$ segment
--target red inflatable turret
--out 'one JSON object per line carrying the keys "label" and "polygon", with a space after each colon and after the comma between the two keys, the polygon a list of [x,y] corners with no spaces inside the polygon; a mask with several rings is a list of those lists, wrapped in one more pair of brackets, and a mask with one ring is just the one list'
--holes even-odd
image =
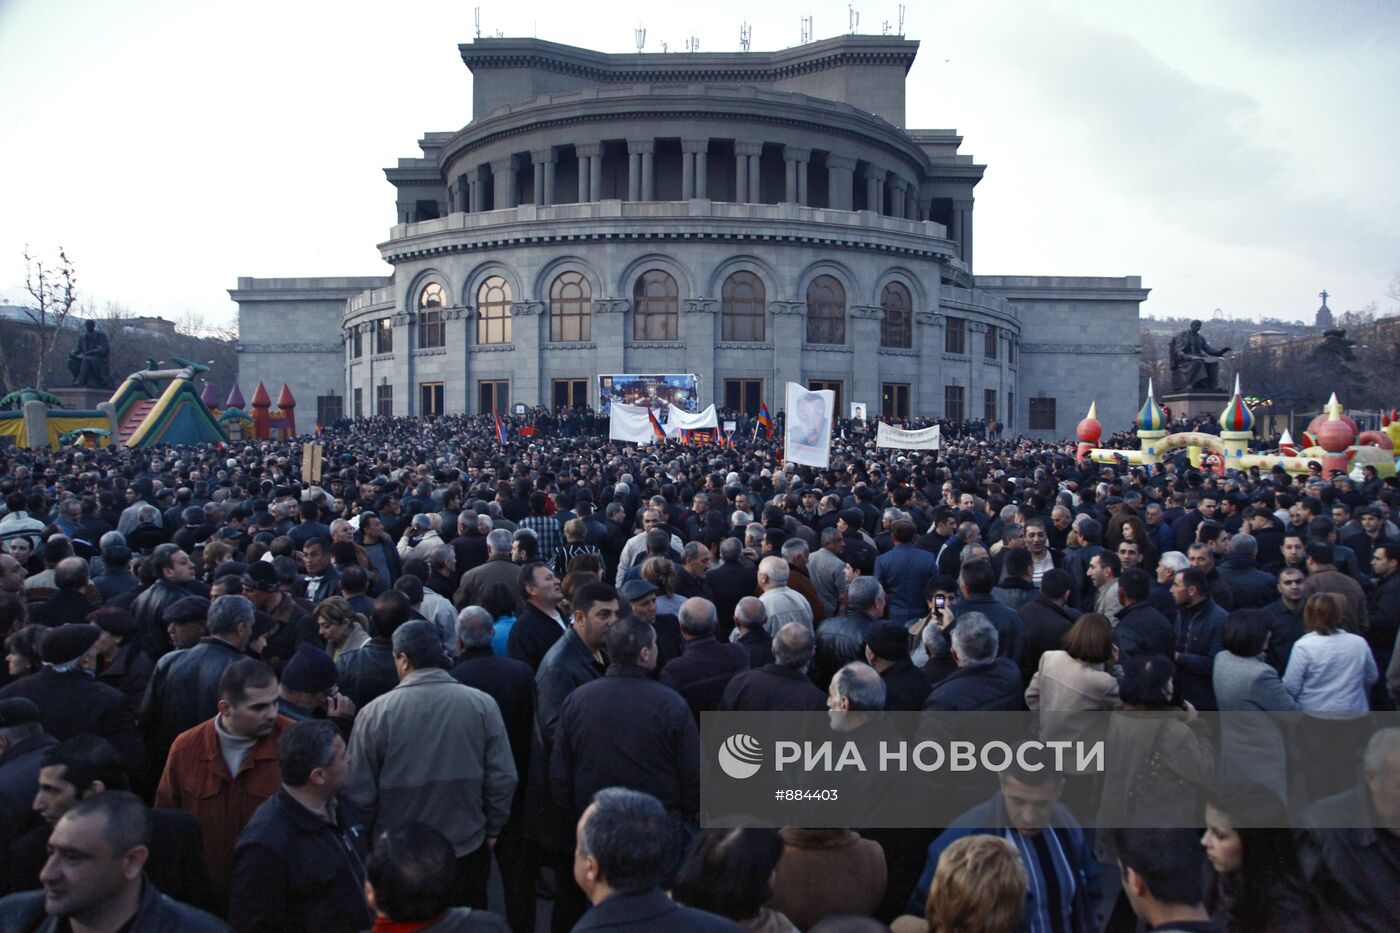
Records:
{"label": "red inflatable turret", "polygon": [[281,418],[284,431],[283,438],[295,437],[297,433],[295,423],[294,411],[296,403],[288,386],[284,383],[281,388],[277,401],[277,406],[281,413]]}
{"label": "red inflatable turret", "polygon": [[1102,434],[1102,424],[1097,420],[1096,407],[1096,402],[1092,402],[1086,418],[1080,421],[1076,429],[1076,435],[1079,442],[1077,446],[1077,462],[1081,462],[1088,457],[1090,451],[1100,442]]}
{"label": "red inflatable turret", "polygon": [[271,399],[263,383],[260,380],[251,402],[254,427],[254,437],[259,440],[267,440],[270,436],[270,421],[269,410],[271,406]]}

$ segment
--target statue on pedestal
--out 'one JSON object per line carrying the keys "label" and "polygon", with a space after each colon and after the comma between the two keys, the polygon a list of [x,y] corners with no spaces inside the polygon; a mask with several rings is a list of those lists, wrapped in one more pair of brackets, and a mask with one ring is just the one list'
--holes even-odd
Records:
{"label": "statue on pedestal", "polygon": [[1170,357],[1173,379],[1173,390],[1178,391],[1199,390],[1213,392],[1223,391],[1219,378],[1219,366],[1224,355],[1230,352],[1230,347],[1214,349],[1200,333],[1202,322],[1194,319],[1187,330],[1173,337],[1170,346]]}
{"label": "statue on pedestal", "polygon": [[95,321],[87,320],[85,324],[85,333],[80,337],[76,348],[70,355],[67,365],[73,377],[75,386],[94,388],[111,388],[111,383],[108,373],[108,359],[110,351],[107,336],[96,329]]}

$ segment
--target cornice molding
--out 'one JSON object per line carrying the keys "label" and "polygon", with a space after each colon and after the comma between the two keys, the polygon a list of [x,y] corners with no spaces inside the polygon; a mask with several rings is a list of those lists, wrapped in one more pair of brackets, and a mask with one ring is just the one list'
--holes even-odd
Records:
{"label": "cornice molding", "polygon": [[1021,342],[1019,346],[1022,353],[1057,353],[1102,355],[1137,354],[1141,352],[1141,344],[1086,344],[1064,343],[1035,343]]}
{"label": "cornice molding", "polygon": [[769,303],[768,309],[771,314],[778,315],[806,316],[806,303],[799,301],[773,301]]}
{"label": "cornice molding", "polygon": [[685,312],[692,313],[717,313],[720,309],[720,300],[711,298],[695,298],[683,300],[682,307]]}
{"label": "cornice molding", "polygon": [[845,353],[854,353],[854,348],[848,345],[830,344],[815,344],[803,342],[802,349],[805,352],[822,352]]}
{"label": "cornice molding", "polygon": [[686,349],[687,345],[685,343],[677,341],[627,341],[624,345],[626,349],[636,349],[640,350],[653,349]]}
{"label": "cornice molding", "polygon": [[630,301],[626,299],[592,299],[592,309],[594,313],[601,314],[623,314],[630,308]]}
{"label": "cornice molding", "polygon": [[475,345],[470,347],[468,352],[472,354],[487,353],[514,352],[515,348],[513,344],[492,344],[490,345]]}
{"label": "cornice molding", "polygon": [[240,353],[265,353],[288,354],[323,353],[331,353],[340,354],[344,352],[344,343],[320,342],[282,343],[241,343],[236,344],[236,351]]}

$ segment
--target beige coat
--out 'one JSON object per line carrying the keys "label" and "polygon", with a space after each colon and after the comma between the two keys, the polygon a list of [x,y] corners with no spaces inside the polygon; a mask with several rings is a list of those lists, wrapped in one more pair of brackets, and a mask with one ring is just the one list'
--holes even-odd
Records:
{"label": "beige coat", "polygon": [[1099,664],[1091,665],[1075,659],[1063,650],[1051,650],[1042,655],[1039,669],[1032,679],[1025,693],[1026,706],[1032,711],[1069,712],[1116,710],[1122,707],[1117,680]]}
{"label": "beige coat", "polygon": [[883,900],[887,880],[885,856],[879,844],[848,830],[787,828],[782,830],[784,849],[772,881],[773,896],[766,907],[783,914],[800,929],[807,930],[826,916],[843,915],[872,916]]}

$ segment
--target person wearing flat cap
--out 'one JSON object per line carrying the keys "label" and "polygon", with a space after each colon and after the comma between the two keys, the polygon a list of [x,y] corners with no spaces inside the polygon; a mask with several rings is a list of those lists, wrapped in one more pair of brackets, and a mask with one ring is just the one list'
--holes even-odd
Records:
{"label": "person wearing flat cap", "polygon": [[285,591],[281,589],[281,582],[276,570],[270,563],[259,561],[252,564],[243,578],[243,595],[251,601],[255,609],[268,615],[274,624],[262,652],[262,658],[279,672],[301,644],[308,643],[317,648],[322,647],[318,627],[311,614]]}
{"label": "person wearing flat cap", "polygon": [[652,679],[656,679],[666,665],[682,653],[684,644],[677,615],[669,613],[659,614],[657,597],[660,591],[657,586],[646,580],[634,579],[623,584],[619,591],[631,604],[633,614],[652,625],[656,633],[657,645],[657,656],[653,667],[647,673]]}
{"label": "person wearing flat cap", "polygon": [[932,686],[926,676],[913,665],[910,656],[910,637],[906,625],[889,620],[881,620],[872,624],[866,634],[865,659],[879,674],[885,685],[885,710],[890,711],[921,711]]}
{"label": "person wearing flat cap", "polygon": [[279,694],[279,713],[294,721],[326,718],[337,726],[344,740],[348,741],[356,708],[352,699],[337,692],[337,666],[325,651],[308,644],[301,644],[285,666],[281,676]]}
{"label": "person wearing flat cap", "polygon": [[40,710],[32,700],[21,697],[0,700],[0,845],[7,854],[14,840],[32,819],[32,804],[45,751],[59,743],[46,733],[40,720]]}
{"label": "person wearing flat cap", "polygon": [[197,596],[189,596],[178,600],[167,609],[164,616],[166,631],[175,650],[193,648],[207,632],[206,621],[210,606],[210,600]]}
{"label": "person wearing flat cap", "polygon": [[14,682],[0,690],[0,700],[24,696],[40,708],[40,720],[46,732],[61,741],[80,734],[94,735],[108,739],[118,750],[129,775],[135,775],[144,772],[145,753],[127,697],[116,689],[94,679],[96,656],[93,650],[103,632],[97,625],[70,623],[47,632],[39,645],[43,667],[33,674]]}
{"label": "person wearing flat cap", "polygon": [[144,694],[155,664],[137,643],[138,626],[129,611],[116,607],[106,607],[88,614],[87,621],[98,626],[102,633],[93,649],[96,662],[96,675],[99,682],[108,684],[127,696],[133,708],[138,706]]}

